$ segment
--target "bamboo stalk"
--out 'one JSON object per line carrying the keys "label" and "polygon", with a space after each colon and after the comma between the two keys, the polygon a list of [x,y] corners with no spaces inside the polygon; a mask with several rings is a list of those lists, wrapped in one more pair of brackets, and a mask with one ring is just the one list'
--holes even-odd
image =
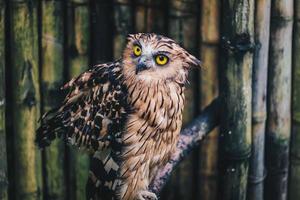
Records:
{"label": "bamboo stalk", "polygon": [[148,15],[147,9],[147,5],[146,7],[147,0],[137,0],[134,5],[135,7],[135,14],[134,18],[135,26],[135,32],[147,32],[147,13]]}
{"label": "bamboo stalk", "polygon": [[[41,57],[42,61],[41,75],[42,85],[42,112],[44,113],[57,106],[62,100],[58,90],[63,83],[64,66],[63,41],[64,32],[63,25],[63,5],[61,1],[48,1],[43,0],[41,3],[42,14],[41,18],[42,22],[42,29],[41,33],[42,39],[41,43],[42,47]],[[64,145],[63,141],[56,140],[51,146],[43,151],[43,155],[44,163],[43,161],[44,185],[44,197],[47,199],[64,199],[66,194],[64,166],[65,155],[64,154]]]}
{"label": "bamboo stalk", "polygon": [[270,22],[270,14],[271,0],[260,0],[256,2],[255,21],[255,39],[257,46],[255,53],[254,60],[253,70],[252,93],[253,94],[252,99],[252,154],[250,158],[249,175],[248,183],[247,199],[252,200],[264,200],[264,187],[263,183],[265,177],[264,160],[265,139],[266,117],[267,113],[266,108],[266,95],[268,67],[269,38]]}
{"label": "bamboo stalk", "polygon": [[[195,0],[190,0],[186,1],[180,0],[170,0],[170,8],[169,25],[168,23],[169,31],[169,36],[186,48],[190,52],[196,54],[197,44],[196,40],[191,40],[191,38],[197,38],[197,26],[194,25],[197,24],[197,12],[196,14],[197,5]],[[195,153],[189,155],[187,159],[183,162],[180,165],[177,172],[177,178],[175,174],[176,182],[172,183],[176,185],[172,192],[166,193],[169,195],[174,193],[174,197],[168,197],[171,199],[194,199],[197,190],[195,180],[190,177],[196,177],[196,171],[194,166],[197,164],[195,159]],[[193,75],[197,73],[197,71],[192,71],[190,74],[189,81],[190,83],[187,87],[185,94],[185,107],[183,115],[183,127],[194,118],[198,110],[196,106],[195,107],[197,101],[195,93],[196,89],[194,77]]]}
{"label": "bamboo stalk", "polygon": [[102,63],[113,60],[113,26],[114,16],[112,11],[113,9],[113,1],[109,0],[105,0],[99,1],[95,0],[91,0],[90,6],[91,18],[91,61],[92,65],[98,63]]}
{"label": "bamboo stalk", "polygon": [[68,41],[68,62],[70,66],[68,72],[69,78],[75,77],[84,71],[88,69],[89,62],[90,34],[90,9],[88,0],[69,0],[68,7],[67,25]]}
{"label": "bamboo stalk", "polygon": [[1,0],[0,3],[0,86],[0,139],[0,161],[1,159],[0,166],[0,199],[5,200],[9,199],[8,198],[8,187],[7,166],[6,137],[5,116],[5,7],[6,9],[4,0]]}
{"label": "bamboo stalk", "polygon": [[22,199],[27,200],[38,199],[39,192],[38,189],[40,177],[38,166],[39,158],[38,150],[35,147],[34,143],[36,124],[39,113],[39,99],[38,70],[38,42],[37,19],[37,1],[10,1],[10,40],[8,45],[10,46],[9,56],[10,60],[10,73],[8,78],[12,81],[11,89],[12,99],[11,105],[12,121],[13,125],[12,130],[13,138],[13,143],[12,147],[14,155],[14,162],[11,170],[14,178],[11,182],[13,186],[13,193],[10,195],[17,199]]}
{"label": "bamboo stalk", "polygon": [[[67,30],[68,38],[68,58],[67,56],[68,64],[68,79],[75,77],[84,71],[88,69],[89,63],[90,34],[90,15],[89,0],[70,0],[68,4]],[[69,190],[69,198],[78,200],[85,199],[85,186],[87,179],[88,175],[89,163],[89,156],[83,152],[77,151],[77,149],[70,148],[69,168],[69,178],[68,182]]]}
{"label": "bamboo stalk", "polygon": [[254,0],[247,1],[241,0],[222,1],[223,9],[222,25],[223,37],[222,60],[220,69],[221,73],[220,88],[221,96],[223,100],[223,105],[221,110],[220,143],[220,180],[219,199],[226,200],[233,199],[237,199],[241,200],[246,199],[248,172],[248,166],[251,149],[251,84],[253,47],[254,25]]}
{"label": "bamboo stalk", "polygon": [[132,13],[133,15],[132,5],[130,1],[131,0],[117,0],[115,1],[114,12],[114,22],[115,26],[114,39],[114,58],[117,59],[121,57],[122,55],[123,50],[126,44],[126,35],[133,32],[133,18]]}
{"label": "bamboo stalk", "polygon": [[268,100],[267,104],[268,114],[266,138],[266,154],[267,176],[265,184],[265,199],[282,200],[287,198],[288,169],[289,163],[289,147],[291,127],[291,109],[291,82],[292,36],[293,14],[293,0],[274,0],[272,3],[271,19],[270,36],[269,70],[268,85]]}
{"label": "bamboo stalk", "polygon": [[166,12],[164,4],[164,1],[156,0],[136,0],[135,11],[135,26],[136,32],[154,32],[158,34],[164,34],[167,30],[167,24],[165,19]]}
{"label": "bamboo stalk", "polygon": [[[218,65],[219,37],[220,4],[220,0],[201,0],[201,8],[200,12],[201,18],[201,29],[200,27],[201,41],[200,45],[201,59],[203,62],[204,69],[201,70],[200,80],[201,104],[201,109],[207,106],[218,94]],[[199,199],[208,200],[216,200],[218,188],[217,189],[218,166],[218,134],[219,130],[215,129],[212,133],[209,134],[205,140],[201,143],[199,157],[200,162],[199,171],[199,184],[197,187],[199,190]]]}
{"label": "bamboo stalk", "polygon": [[294,18],[293,47],[293,84],[292,91],[293,95],[292,102],[292,130],[291,149],[290,163],[291,162],[290,168],[289,195],[290,200],[296,199],[300,199],[300,191],[299,187],[300,183],[300,62],[299,58],[300,52],[300,0],[295,0],[295,5],[294,10],[295,14]]}

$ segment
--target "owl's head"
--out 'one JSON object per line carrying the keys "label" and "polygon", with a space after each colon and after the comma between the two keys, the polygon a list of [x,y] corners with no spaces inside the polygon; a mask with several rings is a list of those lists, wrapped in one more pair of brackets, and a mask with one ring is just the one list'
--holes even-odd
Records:
{"label": "owl's head", "polygon": [[185,80],[180,79],[186,79],[188,69],[192,66],[200,66],[201,62],[196,58],[181,47],[173,40],[169,38],[159,35],[151,33],[137,33],[139,34],[128,35],[128,42],[123,54],[123,59],[124,75],[128,77],[133,77],[136,79],[147,81],[164,80],[173,80],[173,79],[185,82]]}

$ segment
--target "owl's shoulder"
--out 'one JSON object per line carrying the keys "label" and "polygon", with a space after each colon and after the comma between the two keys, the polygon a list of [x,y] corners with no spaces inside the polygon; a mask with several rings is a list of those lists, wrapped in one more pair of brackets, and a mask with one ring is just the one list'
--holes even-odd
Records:
{"label": "owl's shoulder", "polygon": [[74,78],[62,87],[68,92],[68,93],[61,105],[57,108],[46,113],[42,119],[43,122],[37,132],[37,136],[36,140],[40,147],[48,146],[55,137],[55,135],[63,133],[68,139],[70,143],[80,147],[84,147],[89,149],[96,150],[102,146],[107,144],[102,142],[107,136],[114,136],[122,131],[122,128],[128,114],[129,108],[127,101],[127,92],[122,80],[122,65],[120,60],[114,62],[96,65],[87,71]]}
{"label": "owl's shoulder", "polygon": [[77,87],[79,87],[78,89],[90,88],[99,85],[107,83],[116,85],[122,83],[123,76],[122,75],[122,63],[121,59],[116,61],[107,63],[96,64],[91,68],[87,71],[74,78],[73,78],[62,87],[64,89],[71,89],[71,90]]}

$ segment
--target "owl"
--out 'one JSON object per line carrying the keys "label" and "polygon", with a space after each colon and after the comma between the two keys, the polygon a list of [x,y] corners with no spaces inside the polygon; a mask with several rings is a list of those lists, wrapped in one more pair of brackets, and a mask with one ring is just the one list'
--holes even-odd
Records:
{"label": "owl", "polygon": [[184,106],[184,91],[189,69],[193,66],[200,66],[200,61],[181,47],[173,40],[164,36],[151,33],[130,34],[127,39],[127,44],[123,52],[122,58],[110,63],[95,65],[89,70],[74,78],[61,88],[68,91],[65,99],[59,107],[48,112],[42,117],[41,124],[36,133],[36,144],[42,148],[48,146],[52,140],[61,135],[67,142],[80,148],[86,149],[92,153],[92,159],[87,186],[87,199],[95,199],[99,197],[103,199],[126,200],[136,200],[157,199],[156,195],[149,191],[149,185],[160,167],[164,166],[175,149],[182,124],[182,114]]}

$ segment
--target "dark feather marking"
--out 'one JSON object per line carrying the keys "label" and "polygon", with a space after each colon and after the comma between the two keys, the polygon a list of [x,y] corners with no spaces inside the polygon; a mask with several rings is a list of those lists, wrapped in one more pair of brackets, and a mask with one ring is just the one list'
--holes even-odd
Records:
{"label": "dark feather marking", "polygon": [[[144,146],[150,137],[151,135],[150,133],[147,138],[147,139],[144,140],[142,145],[141,146],[138,150],[136,154],[137,155],[138,155],[142,152],[140,152],[141,150]],[[146,153],[144,152],[146,148],[145,147],[143,153]]]}
{"label": "dark feather marking", "polygon": [[142,141],[143,137],[147,134],[144,134],[145,132],[148,128],[148,127],[147,125],[141,133],[142,136],[139,140],[139,142]]}
{"label": "dark feather marking", "polygon": [[133,185],[134,191],[137,186],[138,181],[135,181],[135,185],[134,186]]}
{"label": "dark feather marking", "polygon": [[126,152],[121,155],[124,157],[132,151],[133,151],[134,148],[130,148],[132,149],[126,150]]}
{"label": "dark feather marking", "polygon": [[146,103],[146,101],[148,98],[150,87],[148,87],[147,92],[144,98],[144,103]]}
{"label": "dark feather marking", "polygon": [[124,178],[124,176],[129,170],[129,168],[128,168],[119,176],[122,178]]}
{"label": "dark feather marking", "polygon": [[132,103],[132,105],[136,105],[135,104],[140,97],[142,90],[140,90],[140,93],[139,91],[138,95]]}
{"label": "dark feather marking", "polygon": [[168,43],[163,43],[165,42],[161,43],[158,43],[159,45],[158,44],[157,49],[164,47],[166,47],[170,49],[171,50],[173,50],[174,49],[172,45]]}
{"label": "dark feather marking", "polygon": [[126,141],[134,136],[134,134],[131,134],[130,136],[124,139],[123,140],[124,143],[126,143]]}
{"label": "dark feather marking", "polygon": [[131,128],[138,120],[139,122],[139,119],[136,119],[136,120],[129,122],[127,126],[127,129]]}
{"label": "dark feather marking", "polygon": [[177,113],[179,109],[179,103],[181,100],[181,99],[177,92],[176,93],[178,101],[177,104],[175,113],[176,112]]}
{"label": "dark feather marking", "polygon": [[151,136],[152,139],[156,141],[159,139],[161,134],[158,133],[160,133],[159,129],[156,129],[155,133]]}
{"label": "dark feather marking", "polygon": [[155,123],[157,114],[154,110],[155,116],[154,115],[153,119],[151,123],[151,126],[154,127],[155,125]]}
{"label": "dark feather marking", "polygon": [[139,166],[140,162],[138,160],[136,163],[130,171],[136,171],[137,170],[137,166]]}
{"label": "dark feather marking", "polygon": [[148,115],[149,116],[150,115],[150,111],[149,108],[151,103],[151,99],[149,99],[145,112],[142,114],[142,118],[144,118],[146,114],[146,117]]}
{"label": "dark feather marking", "polygon": [[128,191],[128,187],[127,187],[125,192],[122,198],[125,197]]}
{"label": "dark feather marking", "polygon": [[162,134],[158,134],[158,137],[156,141],[160,141],[156,143],[155,142],[156,148],[160,147],[162,142],[163,142],[162,138]]}
{"label": "dark feather marking", "polygon": [[154,99],[155,95],[159,93],[159,81],[156,85],[156,92],[153,92],[153,97]]}
{"label": "dark feather marking", "polygon": [[154,108],[153,112],[156,113],[157,105],[158,104],[154,104]]}
{"label": "dark feather marking", "polygon": [[170,122],[167,127],[167,129],[171,129],[170,128],[173,122],[173,118],[170,118]]}
{"label": "dark feather marking", "polygon": [[161,95],[162,99],[161,103],[160,108],[162,108],[164,103],[164,99],[163,95]]}
{"label": "dark feather marking", "polygon": [[[133,93],[135,90],[138,84],[136,82],[134,85],[133,83],[133,88],[129,96],[132,97]],[[130,87],[131,87],[131,86],[130,85]]]}
{"label": "dark feather marking", "polygon": [[141,132],[139,131],[146,125],[147,121],[145,120],[144,119],[144,123],[141,125],[139,130],[138,131],[139,135],[140,134],[144,133],[145,130]]}

